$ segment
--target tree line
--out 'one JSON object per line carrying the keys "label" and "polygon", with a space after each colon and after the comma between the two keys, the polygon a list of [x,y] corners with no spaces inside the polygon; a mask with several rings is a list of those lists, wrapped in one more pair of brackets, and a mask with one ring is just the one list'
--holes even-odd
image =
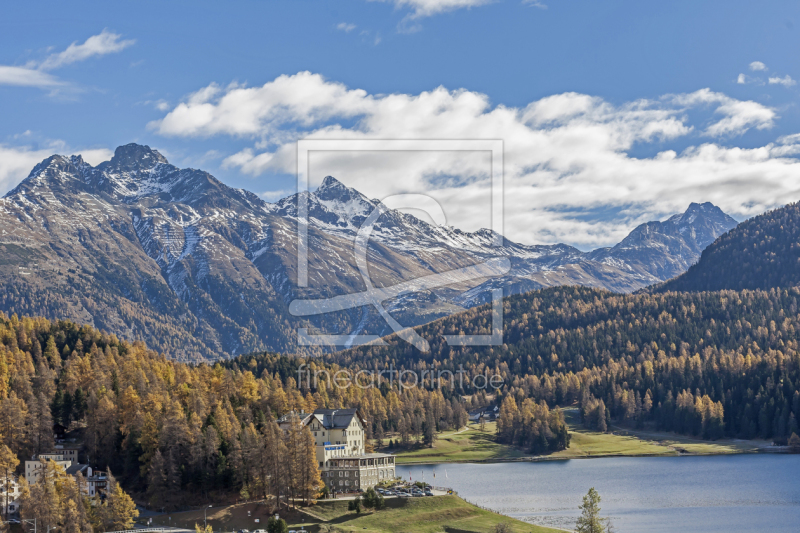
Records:
{"label": "tree line", "polygon": [[[552,406],[578,403],[596,428],[613,420],[633,424],[651,424],[661,429],[713,438],[723,436],[771,439],[782,443],[798,431],[800,368],[800,315],[798,311],[799,288],[786,289],[620,295],[590,288],[556,287],[504,299],[504,345],[483,347],[452,347],[443,342],[442,335],[463,333],[486,334],[491,324],[491,308],[484,306],[416,328],[418,333],[430,341],[431,352],[423,355],[396,337],[387,338],[387,346],[365,346],[327,356],[327,360],[345,365],[445,370],[463,368],[470,377],[490,372],[503,377],[501,396],[512,395],[519,405],[526,397]],[[458,394],[471,392],[466,386]]]}

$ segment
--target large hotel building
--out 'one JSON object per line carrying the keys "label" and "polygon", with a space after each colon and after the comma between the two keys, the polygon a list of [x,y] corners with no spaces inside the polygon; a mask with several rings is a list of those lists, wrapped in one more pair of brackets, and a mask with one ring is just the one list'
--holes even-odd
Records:
{"label": "large hotel building", "polygon": [[[370,488],[383,481],[395,478],[395,458],[392,454],[374,453],[365,453],[366,422],[360,415],[357,409],[319,409],[310,414],[302,413],[294,416],[299,416],[303,425],[308,427],[315,439],[317,457],[322,479],[330,491],[345,491]],[[279,423],[285,431],[291,421],[285,416]]]}

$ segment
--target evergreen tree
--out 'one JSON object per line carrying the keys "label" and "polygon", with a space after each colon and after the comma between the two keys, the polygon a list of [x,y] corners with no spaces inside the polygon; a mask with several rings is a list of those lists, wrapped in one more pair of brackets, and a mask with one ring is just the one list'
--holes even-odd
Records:
{"label": "evergreen tree", "polygon": [[585,497],[583,497],[583,502],[579,509],[581,510],[581,514],[576,523],[576,533],[605,533],[606,529],[603,524],[603,520],[599,517],[600,511],[599,505],[601,498],[595,489],[591,488]]}

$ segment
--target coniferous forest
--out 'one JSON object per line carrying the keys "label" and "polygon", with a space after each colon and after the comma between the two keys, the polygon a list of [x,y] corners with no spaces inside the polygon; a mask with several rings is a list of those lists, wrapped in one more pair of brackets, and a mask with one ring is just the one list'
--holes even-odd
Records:
{"label": "coniferous forest", "polygon": [[388,367],[451,369],[465,368],[472,376],[487,373],[504,376],[504,394],[514,396],[518,405],[526,398],[553,406],[578,403],[591,427],[604,427],[611,419],[630,424],[654,423],[657,428],[711,439],[724,436],[771,439],[783,443],[797,430],[800,413],[800,355],[797,348],[800,339],[799,288],[763,290],[619,295],[589,288],[561,287],[510,297],[504,303],[504,345],[473,348],[450,347],[442,340],[442,334],[488,333],[492,311],[486,306],[416,328],[423,337],[431,339],[431,353],[421,355],[399,339],[390,338],[388,347],[362,347],[329,356],[330,360],[346,366],[355,364]]}
{"label": "coniferous forest", "polygon": [[[386,431],[397,432],[398,445],[433,441],[438,430],[463,426],[467,421],[466,403],[444,390],[390,388],[328,387],[323,383],[311,390],[302,379],[298,388],[297,369],[304,360],[271,354],[247,356],[216,365],[179,363],[149,349],[143,343],[130,343],[96,329],[66,321],[52,322],[45,319],[8,317],[0,313],[0,445],[20,462],[53,449],[53,423],[58,423],[76,430],[85,446],[85,455],[95,469],[109,470],[131,494],[160,507],[175,507],[200,498],[266,499],[274,504],[280,496],[308,500],[316,497],[321,485],[312,435],[291,416],[288,432],[278,427],[277,419],[292,412],[311,412],[316,408],[358,407],[368,422],[368,436],[382,441]],[[308,362],[311,370],[323,367],[316,362]],[[333,374],[338,366],[325,367]]]}
{"label": "coniferous forest", "polygon": [[767,290],[774,287],[785,288],[800,285],[800,203],[794,203],[752,218],[743,222],[719,238],[704,250],[699,261],[683,274],[656,287],[657,291],[700,291],[758,289]]}

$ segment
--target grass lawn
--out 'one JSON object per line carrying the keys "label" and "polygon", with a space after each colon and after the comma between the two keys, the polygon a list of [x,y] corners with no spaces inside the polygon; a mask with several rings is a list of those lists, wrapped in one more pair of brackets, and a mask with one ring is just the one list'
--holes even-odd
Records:
{"label": "grass lawn", "polygon": [[460,462],[483,461],[518,458],[528,456],[524,452],[515,448],[495,442],[496,422],[486,423],[485,431],[480,431],[479,424],[470,424],[466,430],[460,432],[454,431],[440,433],[432,448],[422,447],[415,449],[395,452],[397,456],[397,464],[405,464],[439,462]]}
{"label": "grass lawn", "polygon": [[706,455],[719,454],[750,453],[769,445],[768,441],[726,439],[708,441],[672,433],[611,427],[612,433],[601,433],[585,429],[579,424],[577,408],[568,408],[563,410],[572,436],[569,449],[554,453],[551,457],[562,458],[570,458],[614,455],[619,456],[638,456],[642,455],[659,456],[667,456],[685,454]]}
{"label": "grass lawn", "polygon": [[[214,531],[231,531],[241,529],[248,529],[253,530],[261,527],[265,528],[267,520],[270,516],[268,507],[261,503],[248,503],[229,506],[208,508],[207,513],[208,523],[212,525]],[[169,526],[190,529],[194,529],[195,524],[204,525],[204,513],[203,508],[196,510],[154,516],[152,526]],[[259,518],[258,524],[254,521]]]}
{"label": "grass lawn", "polygon": [[[706,455],[717,454],[750,453],[770,445],[767,441],[727,439],[708,441],[671,433],[612,427],[612,433],[602,433],[583,428],[579,422],[577,409],[573,407],[563,409],[571,436],[570,448],[541,458],[546,459],[561,459],[612,456],[672,456],[684,454]],[[478,424],[470,424],[466,430],[439,433],[438,439],[432,448],[421,447],[409,450],[396,451],[398,464],[461,462],[486,462],[527,458],[532,456],[517,448],[495,442],[496,422],[486,423],[486,430],[481,433]]]}
{"label": "grass lawn", "polygon": [[475,507],[456,496],[439,496],[421,498],[392,498],[386,500],[387,508],[378,512],[359,515],[347,511],[347,502],[341,501],[337,502],[325,501],[312,508],[312,512],[329,517],[328,522],[320,524],[320,531],[325,531],[389,533],[405,532],[410,533],[469,533],[493,533],[495,525],[501,522],[509,524],[515,533],[554,533],[558,530],[539,527]]}
{"label": "grass lawn", "polygon": [[[363,512],[359,515],[347,509],[348,502],[344,500],[327,500],[310,507],[308,512],[281,513],[281,517],[287,520],[290,529],[304,529],[310,533],[370,532],[375,533],[492,533],[496,524],[501,522],[509,524],[515,533],[554,533],[558,530],[536,526],[475,507],[456,496],[437,496],[421,498],[390,498],[386,500],[386,509],[376,512]],[[208,522],[216,533],[246,528],[252,531],[259,528],[265,528],[268,516],[266,505],[252,503],[209,509]],[[154,517],[153,525],[170,525],[193,529],[195,524],[203,524],[203,509]]]}

